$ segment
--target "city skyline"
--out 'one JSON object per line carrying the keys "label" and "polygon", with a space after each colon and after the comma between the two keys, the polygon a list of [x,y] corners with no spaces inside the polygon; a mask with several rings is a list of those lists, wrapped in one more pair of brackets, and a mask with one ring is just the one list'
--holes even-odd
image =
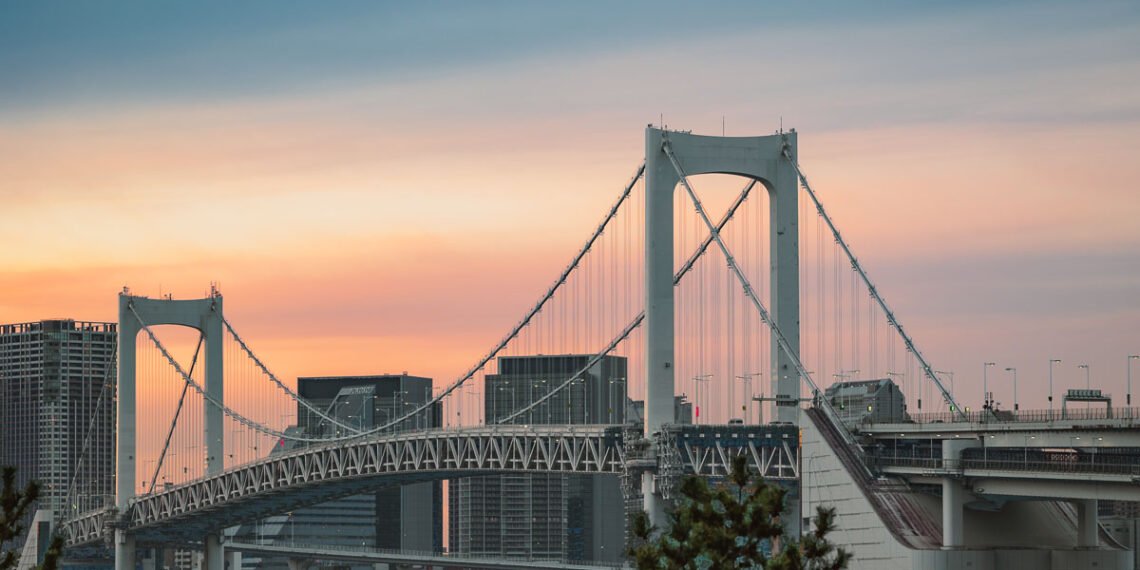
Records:
{"label": "city skyline", "polygon": [[[0,238],[20,246],[1,253],[0,321],[10,323],[61,317],[113,322],[117,292],[126,284],[137,294],[196,297],[219,282],[230,317],[281,377],[411,371],[446,385],[504,333],[568,260],[642,157],[642,127],[651,122],[709,134],[770,134],[781,125],[799,130],[801,163],[862,261],[934,365],[955,372],[957,393],[970,405],[979,406],[984,361],[1020,370],[1022,409],[1046,407],[1043,384],[1050,359],[1059,359],[1057,385],[1083,387],[1086,362],[1094,381],[1123,401],[1126,356],[1140,353],[1140,200],[1134,196],[1140,170],[1128,153],[1139,140],[1137,9],[1128,3],[1104,4],[1096,12],[1059,3],[971,5],[794,10],[732,3],[706,10],[674,4],[586,10],[498,4],[479,9],[455,4],[441,9],[346,4],[340,11],[236,7],[227,19],[144,6],[0,8],[0,62],[11,73],[0,89],[0,179],[4,180]],[[1005,375],[991,370],[990,387],[1009,403]]]}

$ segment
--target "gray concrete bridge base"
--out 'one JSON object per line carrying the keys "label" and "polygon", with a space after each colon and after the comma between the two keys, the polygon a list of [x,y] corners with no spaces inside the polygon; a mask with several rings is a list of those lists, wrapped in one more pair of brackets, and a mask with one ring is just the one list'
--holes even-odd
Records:
{"label": "gray concrete bridge base", "polygon": [[225,553],[220,534],[216,533],[210,533],[205,539],[204,570],[225,570]]}
{"label": "gray concrete bridge base", "polygon": [[115,570],[135,570],[136,564],[136,555],[135,540],[133,536],[120,529],[115,531],[115,554],[114,566]]}
{"label": "gray concrete bridge base", "polygon": [[1096,547],[1098,544],[1098,533],[1099,529],[1098,520],[1098,502],[1095,498],[1090,500],[1082,500],[1074,502],[1077,513],[1077,543],[1078,547]]}

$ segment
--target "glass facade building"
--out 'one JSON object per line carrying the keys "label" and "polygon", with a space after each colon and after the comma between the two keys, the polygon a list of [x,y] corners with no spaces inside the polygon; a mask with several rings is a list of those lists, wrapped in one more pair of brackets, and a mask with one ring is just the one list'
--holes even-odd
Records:
{"label": "glass facade building", "polygon": [[[521,475],[457,478],[449,483],[449,550],[455,553],[543,559],[617,561],[623,559],[623,502],[618,476]],[[625,423],[627,366],[625,357],[605,356],[563,390],[510,422],[519,424],[621,424]],[[498,374],[485,377],[484,411],[488,426],[548,394],[569,378],[583,369],[594,355],[536,355],[498,358]]]}

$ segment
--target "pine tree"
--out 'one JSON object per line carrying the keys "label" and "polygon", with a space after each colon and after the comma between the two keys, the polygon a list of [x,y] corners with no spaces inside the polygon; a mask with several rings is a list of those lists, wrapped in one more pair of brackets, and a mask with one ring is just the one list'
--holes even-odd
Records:
{"label": "pine tree", "polygon": [[670,528],[661,534],[651,527],[644,512],[635,519],[633,531],[640,544],[629,551],[636,567],[642,570],[705,569],[818,570],[841,570],[847,567],[852,554],[831,544],[826,537],[835,527],[835,509],[819,507],[813,522],[814,530],[797,541],[783,536],[782,516],[786,490],[750,472],[744,455],[733,459],[730,475],[722,485],[710,486],[705,478],[693,476],[686,477],[680,486],[678,503],[670,516]]}
{"label": "pine tree", "polygon": [[[40,484],[34,480],[29,482],[22,491],[17,488],[15,483],[16,467],[4,466],[0,475],[2,486],[0,490],[0,570],[9,570],[16,567],[20,555],[10,543],[23,532],[24,527],[21,521],[40,495]],[[52,539],[39,570],[53,570],[57,568],[63,545],[62,537],[56,533]]]}

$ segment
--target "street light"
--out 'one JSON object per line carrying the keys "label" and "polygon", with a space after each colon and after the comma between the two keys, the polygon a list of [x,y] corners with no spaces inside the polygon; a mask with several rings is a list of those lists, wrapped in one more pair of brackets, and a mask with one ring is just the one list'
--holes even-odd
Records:
{"label": "street light", "polygon": [[1006,367],[1004,371],[1012,372],[1013,376],[1013,385],[1014,389],[1013,393],[1014,411],[1016,412],[1019,408],[1018,400],[1017,395],[1017,371],[1015,367]]}
{"label": "street light", "polygon": [[691,379],[694,381],[695,411],[695,423],[699,423],[700,413],[700,404],[701,400],[700,395],[700,386],[701,382],[707,382],[712,376],[712,374],[696,375]]}
{"label": "street light", "polygon": [[[983,369],[983,410],[991,410],[990,398],[988,390],[988,367],[995,366],[995,362],[985,362]],[[982,417],[985,417],[984,412]]]}
{"label": "street light", "polygon": [[1131,403],[1131,370],[1132,360],[1140,359],[1140,355],[1129,355],[1127,361],[1127,386],[1126,405],[1130,407]]}
{"label": "street light", "polygon": [[757,372],[755,373],[745,373],[744,375],[736,376],[736,378],[748,383],[747,392],[745,393],[749,394],[749,398],[742,407],[742,411],[745,418],[750,418],[748,407],[751,401],[752,393],[752,389],[751,378],[754,376],[762,376],[764,372]]}
{"label": "street light", "polygon": [[1053,366],[1055,363],[1059,363],[1063,362],[1059,359],[1049,359],[1049,396],[1048,396],[1050,416],[1050,420],[1052,420],[1053,402]]}

